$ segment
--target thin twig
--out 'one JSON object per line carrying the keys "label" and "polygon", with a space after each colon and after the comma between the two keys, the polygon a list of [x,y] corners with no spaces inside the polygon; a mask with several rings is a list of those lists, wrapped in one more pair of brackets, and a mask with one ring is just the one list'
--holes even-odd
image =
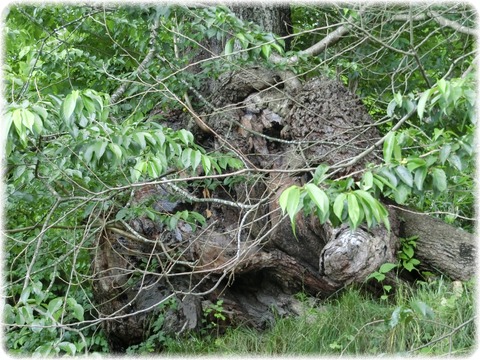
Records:
{"label": "thin twig", "polygon": [[454,328],[448,333],[441,336],[440,337],[430,341],[427,343],[417,347],[408,351],[410,353],[417,351],[423,348],[428,347],[446,338],[450,337],[458,331],[470,323],[474,320],[475,320],[476,316],[473,316],[473,317]]}
{"label": "thin twig", "polygon": [[[148,52],[143,61],[139,65],[137,69],[132,73],[132,77],[137,77],[143,73],[147,67],[154,57],[156,40],[157,36],[157,30],[159,26],[160,22],[160,16],[157,16],[151,30],[150,39],[149,43],[150,47]],[[130,82],[123,82],[111,96],[110,99],[110,104],[115,104],[117,101],[123,94],[126,90]]]}

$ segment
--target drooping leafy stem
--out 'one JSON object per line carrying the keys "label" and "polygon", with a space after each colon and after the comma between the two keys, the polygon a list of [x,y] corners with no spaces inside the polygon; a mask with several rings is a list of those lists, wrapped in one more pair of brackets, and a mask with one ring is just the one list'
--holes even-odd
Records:
{"label": "drooping leafy stem", "polygon": [[[405,204],[410,196],[417,196],[422,202],[425,197],[425,191],[432,191],[437,197],[448,190],[447,174],[454,174],[464,169],[471,167],[471,157],[473,150],[471,145],[472,135],[466,135],[453,141],[449,133],[442,130],[436,131],[432,142],[424,145],[427,150],[434,149],[421,154],[406,156],[402,152],[402,148],[408,148],[414,142],[420,143],[429,139],[422,140],[422,133],[410,128],[405,131],[389,133],[383,146],[384,164],[365,171],[360,181],[355,183],[352,177],[336,181],[322,179],[322,185],[329,188],[327,192],[314,183],[307,184],[303,187],[294,186],[285,190],[279,199],[279,203],[283,211],[288,214],[293,223],[296,214],[305,206],[308,214],[312,202],[317,206],[315,212],[322,224],[328,219],[334,224],[348,222],[352,228],[356,228],[363,220],[370,227],[382,222],[388,227],[388,213],[378,200],[378,196],[393,197],[398,204]],[[322,165],[318,167],[323,175],[328,171],[328,166]]]}
{"label": "drooping leafy stem", "polygon": [[[381,196],[393,198],[397,204],[406,204],[411,198],[421,208],[427,199],[426,194],[432,192],[435,200],[448,191],[451,195],[457,192],[461,194],[472,185],[473,157],[473,133],[475,96],[473,78],[467,77],[448,81],[441,79],[430,89],[420,95],[415,103],[411,95],[405,98],[396,93],[388,108],[389,116],[396,117],[395,109],[400,109],[399,116],[416,108],[418,119],[422,120],[425,114],[430,114],[431,123],[444,123],[443,116],[455,116],[455,112],[466,109],[461,122],[457,123],[450,121],[447,129],[434,127],[428,132],[428,126],[424,127],[427,131],[414,127],[388,132],[384,138],[383,147],[383,157],[384,163],[365,170],[360,181],[355,182],[351,176],[338,181],[328,179],[328,166],[324,164],[319,166],[314,175],[313,182],[300,187],[295,185],[285,190],[279,198],[279,203],[283,212],[289,215],[294,230],[295,215],[303,208],[307,214],[312,213],[312,204],[316,206],[314,211],[322,224],[328,219],[335,225],[347,221],[352,228],[356,228],[365,220],[369,228],[383,222],[388,229],[388,213],[384,207],[377,199]],[[451,213],[451,218],[455,219],[455,213]]]}
{"label": "drooping leafy stem", "polygon": [[383,205],[367,191],[373,188],[374,184],[371,172],[367,172],[363,181],[355,184],[352,178],[340,180],[330,180],[322,178],[329,166],[323,165],[317,168],[322,170],[316,172],[317,178],[320,178],[321,183],[315,183],[315,176],[313,181],[301,187],[295,185],[288,188],[282,193],[279,199],[279,204],[283,212],[289,215],[292,225],[293,232],[295,229],[295,216],[303,209],[306,215],[315,214],[323,225],[328,219],[332,224],[337,225],[343,222],[348,222],[352,228],[356,228],[365,220],[369,227],[382,223],[389,229],[390,227],[387,211]]}

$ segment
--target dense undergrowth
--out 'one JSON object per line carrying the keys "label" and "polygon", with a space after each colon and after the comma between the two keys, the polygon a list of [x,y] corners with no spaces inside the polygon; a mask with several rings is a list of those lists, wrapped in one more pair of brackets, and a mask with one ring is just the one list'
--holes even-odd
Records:
{"label": "dense undergrowth", "polygon": [[215,308],[216,318],[220,320],[206,325],[211,330],[209,334],[203,332],[190,334],[185,338],[166,337],[157,333],[141,345],[130,348],[128,352],[132,354],[144,354],[157,351],[172,355],[214,355],[218,356],[235,355],[259,355],[268,356],[291,355],[422,355],[469,355],[475,350],[475,324],[473,283],[451,282],[440,278],[430,282],[419,282],[414,287],[403,285],[386,299],[375,297],[358,286],[353,286],[343,290],[325,301],[315,301],[302,294],[297,295],[303,305],[303,312],[299,317],[278,318],[272,327],[262,332],[244,326],[227,329],[224,334],[215,334],[215,327],[221,322],[222,304]]}

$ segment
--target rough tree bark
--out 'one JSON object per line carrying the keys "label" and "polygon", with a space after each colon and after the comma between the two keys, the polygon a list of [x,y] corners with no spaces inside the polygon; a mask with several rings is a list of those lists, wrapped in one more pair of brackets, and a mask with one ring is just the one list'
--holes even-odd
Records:
{"label": "rough tree bark", "polygon": [[465,281],[470,279],[475,275],[476,267],[476,242],[474,237],[469,233],[461,229],[453,227],[436,218],[406,209],[396,207],[395,211],[401,222],[401,233],[403,238],[414,237],[418,237],[416,241],[417,245],[415,255],[421,262],[421,266],[443,274],[450,278]]}
{"label": "rough tree bark", "polygon": [[[299,214],[296,219],[296,235],[292,231],[290,220],[281,214],[278,203],[281,192],[291,184],[304,184],[312,175],[302,170],[323,164],[338,165],[354,157],[375,143],[379,134],[361,101],[337,81],[325,78],[311,79],[295,92],[284,86],[281,74],[257,66],[222,75],[215,85],[209,103],[202,111],[205,123],[212,131],[204,140],[203,146],[220,151],[234,151],[242,160],[248,170],[244,172],[242,182],[227,189],[217,189],[207,195],[200,189],[182,192],[167,178],[158,181],[158,185],[136,190],[131,205],[156,196],[151,206],[168,213],[187,208],[209,215],[206,226],[194,232],[190,225],[180,220],[175,230],[171,231],[145,217],[107,227],[98,239],[98,247],[93,255],[94,295],[113,351],[123,351],[128,346],[139,342],[147,336],[149,323],[161,312],[165,313],[164,331],[175,334],[199,328],[205,308],[222,298],[226,324],[248,324],[262,329],[274,320],[274,313],[282,315],[295,313],[298,305],[293,295],[300,291],[322,298],[353,282],[364,282],[366,277],[386,262],[395,262],[400,237],[419,235],[416,255],[425,266],[437,270],[454,279],[467,280],[474,274],[475,243],[471,235],[432,218],[389,206],[391,231],[379,226],[370,229],[361,226],[353,232],[347,225],[335,229],[328,223],[321,225],[316,217]],[[336,176],[353,173],[378,160],[374,150],[349,167],[341,169]],[[176,128],[187,127],[188,117],[180,115]],[[174,299],[177,306],[158,306],[163,300]]]}

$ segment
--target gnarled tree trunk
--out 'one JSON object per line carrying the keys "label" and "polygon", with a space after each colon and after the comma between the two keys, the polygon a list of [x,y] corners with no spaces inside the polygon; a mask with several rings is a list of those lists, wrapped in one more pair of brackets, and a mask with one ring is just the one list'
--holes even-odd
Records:
{"label": "gnarled tree trunk", "polygon": [[[199,189],[187,193],[178,189],[168,177],[159,182],[162,186],[137,190],[134,199],[138,201],[154,196],[158,197],[151,206],[170,213],[183,209],[199,211],[208,218],[206,226],[194,232],[190,225],[180,219],[175,230],[171,231],[145,217],[108,227],[98,238],[98,248],[93,256],[94,294],[113,350],[122,351],[130,345],[140,342],[147,335],[149,323],[161,312],[165,314],[164,331],[176,334],[199,327],[205,310],[221,298],[227,324],[249,324],[261,329],[274,320],[274,312],[280,315],[295,313],[297,306],[294,294],[300,291],[322,298],[353,282],[360,282],[386,262],[395,262],[400,237],[418,235],[416,255],[424,265],[455,279],[466,280],[474,274],[474,241],[471,235],[426,216],[413,215],[407,210],[389,207],[391,232],[380,226],[369,229],[361,226],[353,232],[347,225],[335,228],[328,222],[322,225],[315,216],[297,215],[295,235],[289,219],[282,215],[278,203],[281,192],[290,185],[306,183],[312,175],[303,170],[324,163],[340,168],[336,176],[353,173],[378,160],[374,150],[347,167],[339,167],[371,146],[379,139],[379,134],[360,100],[337,81],[325,78],[312,79],[297,89],[285,86],[284,75],[258,66],[223,74],[212,90],[210,104],[203,109],[203,120],[211,130],[202,145],[219,151],[234,152],[246,164],[242,182],[227,189],[217,189],[207,195]],[[187,116],[180,116],[175,126],[179,128],[189,126]],[[178,306],[165,306],[171,298]]]}
{"label": "gnarled tree trunk", "polygon": [[[100,238],[94,262],[96,299],[104,316],[113,318],[105,322],[105,328],[114,349],[121,350],[142,339],[152,318],[160,311],[167,311],[165,327],[169,332],[179,334],[186,330],[197,328],[201,323],[202,310],[221,298],[230,324],[247,323],[261,329],[274,319],[272,308],[280,315],[295,312],[296,301],[293,295],[301,290],[318,297],[326,297],[349,283],[360,282],[386,262],[395,262],[400,237],[418,235],[416,257],[422,260],[422,264],[456,279],[466,280],[474,274],[474,243],[471,235],[427,216],[420,216],[398,208],[390,208],[391,232],[380,226],[369,229],[360,226],[355,232],[345,225],[335,229],[328,223],[321,225],[316,217],[299,214],[296,219],[296,234],[292,232],[290,220],[281,214],[278,203],[281,192],[290,185],[304,183],[307,179],[301,169],[324,163],[334,165],[353,157],[374,143],[378,135],[360,101],[335,80],[315,79],[306,83],[298,93],[290,94],[281,88],[281,79],[274,73],[257,67],[226,75],[218,85],[214,106],[224,110],[206,116],[206,124],[218,135],[212,138],[215,148],[236,151],[251,171],[242,183],[227,191],[210,193],[211,201],[197,193],[183,194],[166,179],[162,187],[137,190],[135,202],[155,195],[160,198],[151,205],[172,213],[181,207],[198,211],[211,214],[205,227],[194,232],[188,224],[180,221],[174,231],[169,231],[145,217],[106,230]],[[376,160],[374,152],[342,172],[353,172]],[[178,305],[175,310],[153,306],[169,298],[175,299]],[[154,264],[147,273],[139,271],[142,262]],[[193,198],[199,198],[199,203],[190,204]]]}

